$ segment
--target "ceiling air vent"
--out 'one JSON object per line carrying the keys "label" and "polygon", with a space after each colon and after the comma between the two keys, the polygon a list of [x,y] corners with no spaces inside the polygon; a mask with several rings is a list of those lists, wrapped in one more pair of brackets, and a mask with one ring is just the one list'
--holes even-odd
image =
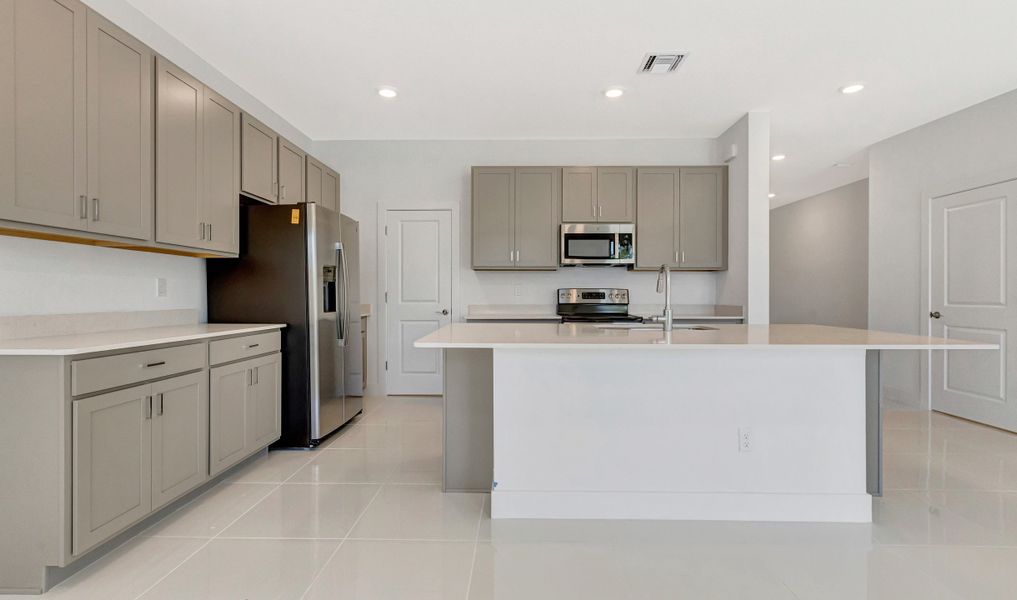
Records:
{"label": "ceiling air vent", "polygon": [[675,71],[683,61],[686,55],[681,53],[672,52],[670,53],[649,53],[644,58],[640,70],[641,73],[659,74],[665,74]]}

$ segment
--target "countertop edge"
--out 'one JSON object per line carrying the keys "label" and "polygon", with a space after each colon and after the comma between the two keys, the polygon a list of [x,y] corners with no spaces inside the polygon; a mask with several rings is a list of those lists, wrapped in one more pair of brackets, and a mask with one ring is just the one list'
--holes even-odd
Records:
{"label": "countertop edge", "polygon": [[[0,348],[0,356],[71,356],[120,350],[135,349],[158,345],[218,338],[243,334],[282,329],[288,326],[284,324],[259,324],[255,325],[239,325],[234,329],[229,329],[220,331],[173,335],[142,340],[136,340],[76,347],[52,348],[21,348],[13,347],[14,343],[21,341],[46,339],[44,338],[26,338],[22,340],[0,340],[0,345],[5,343],[13,345],[12,347]],[[109,333],[117,333],[121,334],[136,330],[125,330]]]}

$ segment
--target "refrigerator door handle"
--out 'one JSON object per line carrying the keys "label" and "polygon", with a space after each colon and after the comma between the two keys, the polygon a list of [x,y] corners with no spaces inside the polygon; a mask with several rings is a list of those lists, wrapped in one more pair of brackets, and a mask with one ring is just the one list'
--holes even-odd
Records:
{"label": "refrigerator door handle", "polygon": [[[336,309],[339,313],[336,319],[336,336],[341,345],[344,345],[346,336],[346,312],[345,303],[346,299],[345,280],[345,265],[344,254],[341,242],[335,244],[335,250],[336,266],[340,271],[340,276],[333,287],[335,296],[333,299]],[[342,302],[340,302],[340,292],[341,294]]]}
{"label": "refrigerator door handle", "polygon": [[341,257],[342,262],[341,267],[343,298],[343,312],[342,316],[344,320],[344,340],[352,325],[352,321],[349,303],[349,295],[348,268],[346,260],[346,254],[343,250]]}

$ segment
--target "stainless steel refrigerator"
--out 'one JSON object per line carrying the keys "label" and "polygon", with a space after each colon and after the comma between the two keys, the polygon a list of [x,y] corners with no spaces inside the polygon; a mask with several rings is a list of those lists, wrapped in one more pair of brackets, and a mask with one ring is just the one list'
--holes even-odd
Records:
{"label": "stainless steel refrigerator", "polygon": [[316,204],[291,205],[248,205],[241,208],[241,244],[238,258],[207,260],[208,322],[286,323],[287,327],[282,330],[282,436],[275,446],[312,447],[362,411],[362,397],[346,397],[345,356],[351,335],[359,335],[359,323],[354,330],[349,291],[349,272],[341,237],[340,214]]}

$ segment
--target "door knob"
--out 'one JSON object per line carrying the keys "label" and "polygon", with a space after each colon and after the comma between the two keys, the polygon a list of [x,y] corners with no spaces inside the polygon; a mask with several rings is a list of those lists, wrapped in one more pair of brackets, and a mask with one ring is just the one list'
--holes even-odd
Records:
{"label": "door knob", "polygon": [[930,312],[929,316],[934,319],[940,319],[942,315],[939,311],[932,311],[934,312]]}
{"label": "door knob", "polygon": [[441,314],[439,315],[447,316],[449,313],[448,309],[443,309],[439,311],[436,311],[436,314]]}

